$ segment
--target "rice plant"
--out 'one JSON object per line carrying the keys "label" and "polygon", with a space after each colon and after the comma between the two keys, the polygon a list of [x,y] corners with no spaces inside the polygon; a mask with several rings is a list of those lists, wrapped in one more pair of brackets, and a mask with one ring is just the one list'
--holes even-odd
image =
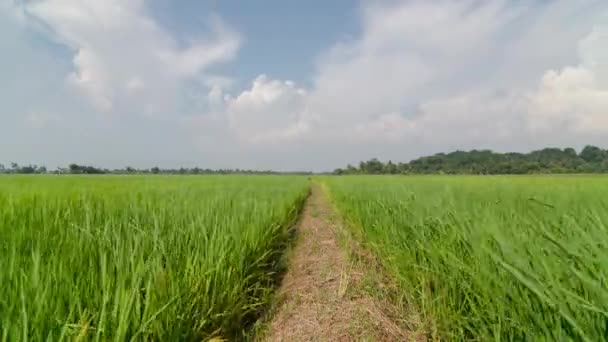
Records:
{"label": "rice plant", "polygon": [[568,340],[595,341],[608,339],[608,196],[608,178],[601,176],[550,176],[476,177],[444,176],[402,177],[359,177],[326,178],[334,203],[346,218],[361,241],[379,256],[397,281],[404,298],[403,304],[415,307],[420,313],[428,335],[447,340],[464,340],[559,341]]}
{"label": "rice plant", "polygon": [[213,337],[242,338],[248,325],[256,319],[267,303],[277,280],[282,252],[289,241],[289,227],[296,217],[308,191],[307,178],[271,176],[206,176],[202,177],[152,176],[7,176],[0,179],[0,337],[2,341],[28,341],[91,340],[98,341],[153,340],[166,341],[207,339]]}

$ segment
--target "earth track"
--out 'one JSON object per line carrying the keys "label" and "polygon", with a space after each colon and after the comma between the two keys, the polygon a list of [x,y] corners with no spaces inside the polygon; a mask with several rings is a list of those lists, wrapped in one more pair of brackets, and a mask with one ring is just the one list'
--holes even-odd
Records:
{"label": "earth track", "polygon": [[[296,230],[297,238],[289,257],[289,265],[278,292],[278,297],[273,314],[264,334],[259,339],[265,341],[398,341],[421,339],[394,322],[387,313],[396,312],[388,303],[381,303],[363,287],[370,287],[370,278],[375,274],[368,274],[362,263],[351,261],[342,245],[344,231],[321,186],[313,183],[310,195],[305,204]],[[372,279],[371,286],[377,286],[378,279]]]}

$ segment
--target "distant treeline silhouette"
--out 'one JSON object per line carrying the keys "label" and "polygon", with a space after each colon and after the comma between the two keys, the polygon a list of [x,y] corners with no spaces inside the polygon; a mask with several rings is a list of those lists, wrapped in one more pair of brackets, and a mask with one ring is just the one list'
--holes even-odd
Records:
{"label": "distant treeline silhouette", "polygon": [[608,151],[595,146],[587,145],[578,154],[574,148],[546,148],[528,153],[499,153],[488,150],[457,151],[449,153],[440,153],[415,159],[406,163],[396,163],[389,161],[385,163],[375,158],[364,162],[360,162],[358,166],[349,165],[345,168],[336,169],[333,173],[338,175],[347,174],[525,174],[548,173],[608,173]]}
{"label": "distant treeline silhouette", "polygon": [[139,169],[131,167],[127,167],[120,169],[112,169],[100,168],[92,166],[75,164],[71,164],[66,168],[61,167],[50,171],[44,166],[32,165],[21,166],[16,163],[11,163],[10,167],[6,167],[0,163],[0,173],[11,174],[78,174],[83,175],[106,174],[163,174],[170,175],[174,174],[179,175],[214,174],[304,174],[302,175],[312,174],[309,172],[280,172],[268,170],[261,170],[223,169],[213,169],[196,167],[192,168],[166,169],[155,167],[148,169]]}
{"label": "distant treeline silhouette", "polygon": [[[440,153],[415,159],[409,162],[382,162],[376,158],[360,162],[358,166],[349,165],[345,168],[340,168],[333,171],[335,175],[354,174],[526,174],[549,173],[608,173],[608,151],[595,146],[587,145],[578,154],[574,148],[546,148],[528,153],[500,153],[486,150],[457,151],[449,153]],[[12,162],[8,167],[0,163],[0,174],[152,174],[180,175],[213,174],[296,174],[309,175],[313,172],[281,172],[269,170],[215,169],[197,167],[189,168],[166,169],[157,167],[146,169],[140,169],[129,167],[118,169],[110,169],[78,164],[71,164],[67,167],[62,167],[49,171],[45,166],[33,165],[22,166]]]}

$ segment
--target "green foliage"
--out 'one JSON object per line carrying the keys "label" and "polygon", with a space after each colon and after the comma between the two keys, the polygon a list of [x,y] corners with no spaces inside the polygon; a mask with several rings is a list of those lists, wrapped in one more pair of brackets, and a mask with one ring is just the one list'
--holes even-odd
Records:
{"label": "green foliage", "polygon": [[130,174],[154,174],[177,175],[212,175],[219,174],[223,175],[236,174],[248,175],[246,174],[257,175],[284,174],[289,175],[308,175],[312,173],[306,171],[280,172],[268,170],[253,170],[231,169],[203,169],[198,167],[190,168],[186,168],[182,167],[178,169],[162,169],[158,167],[153,167],[149,169],[139,169],[128,166],[124,168],[111,170],[106,168],[101,168],[88,165],[81,165],[73,163],[66,168],[60,168],[50,171],[44,166],[29,165],[25,166],[20,166],[16,163],[11,163],[11,169],[6,169],[3,164],[0,164],[0,174],[4,173],[15,174],[44,174],[48,173],[55,174],[95,175],[106,174],[117,174],[121,175]]}
{"label": "green foliage", "polygon": [[404,305],[414,305],[419,311],[429,333],[446,340],[577,341],[601,341],[608,336],[608,204],[608,178],[601,176],[559,176],[449,177],[445,176],[421,177],[358,177],[326,178],[332,197],[339,210],[348,219],[363,243],[377,254],[397,280],[405,300]]}
{"label": "green foliage", "polygon": [[86,166],[75,164],[70,164],[68,168],[70,174],[104,174],[109,172],[110,171],[90,166]]}
{"label": "green foliage", "polygon": [[498,153],[487,150],[457,151],[445,154],[441,153],[430,156],[418,158],[407,163],[394,164],[390,161],[385,164],[375,158],[365,162],[360,163],[358,168],[349,167],[345,169],[338,169],[333,172],[337,174],[522,174],[545,173],[601,173],[608,172],[608,152],[594,146],[586,146],[578,156],[574,149],[570,148],[561,149],[557,148],[548,148],[528,153]]}
{"label": "green foliage", "polygon": [[11,163],[11,165],[10,169],[6,169],[4,165],[0,163],[0,174],[2,173],[25,174],[42,174],[47,172],[47,171],[46,167],[42,166],[32,165],[21,166],[16,163]]}
{"label": "green foliage", "polygon": [[608,153],[605,151],[597,147],[593,146],[586,146],[581,152],[579,157],[589,163],[600,163],[604,161],[608,157]]}
{"label": "green foliage", "polygon": [[243,329],[257,317],[268,301],[281,266],[280,259],[289,239],[288,227],[295,218],[307,194],[308,184],[304,177],[247,176],[206,177],[120,176],[0,176],[0,311],[0,341],[114,340],[166,341],[201,340],[215,336],[238,338],[243,335]]}

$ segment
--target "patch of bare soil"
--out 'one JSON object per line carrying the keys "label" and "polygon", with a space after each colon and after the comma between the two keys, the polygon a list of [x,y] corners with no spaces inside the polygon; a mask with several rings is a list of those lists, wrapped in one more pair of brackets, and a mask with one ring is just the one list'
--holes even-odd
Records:
{"label": "patch of bare soil", "polygon": [[395,341],[422,340],[403,327],[392,319],[391,314],[397,312],[387,303],[382,303],[362,288],[378,285],[376,279],[370,280],[363,263],[351,261],[342,247],[341,227],[320,185],[313,184],[311,195],[305,205],[297,231],[298,237],[289,259],[289,267],[278,292],[278,305],[262,339],[268,341]]}

